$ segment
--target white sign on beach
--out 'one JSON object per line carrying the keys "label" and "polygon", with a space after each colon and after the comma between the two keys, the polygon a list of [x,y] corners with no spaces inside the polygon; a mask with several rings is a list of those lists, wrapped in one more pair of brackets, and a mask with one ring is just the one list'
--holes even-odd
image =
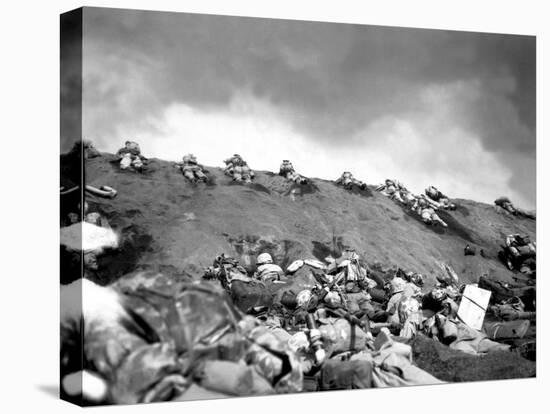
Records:
{"label": "white sign on beach", "polygon": [[491,291],[479,288],[475,285],[467,285],[465,288],[458,312],[458,317],[466,324],[472,328],[477,330],[481,330],[491,295]]}

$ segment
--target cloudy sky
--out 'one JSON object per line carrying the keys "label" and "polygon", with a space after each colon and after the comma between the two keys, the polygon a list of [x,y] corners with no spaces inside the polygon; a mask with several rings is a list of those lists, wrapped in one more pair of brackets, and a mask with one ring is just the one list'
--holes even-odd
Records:
{"label": "cloudy sky", "polygon": [[378,184],[387,177],[399,179],[417,193],[431,183],[450,196],[492,202],[497,196],[508,195],[519,207],[535,208],[536,149],[535,128],[535,37],[311,22],[100,9],[84,10],[83,89],[83,137],[93,140],[100,150],[114,152],[128,139],[138,140],[145,155],[176,161],[189,151],[197,155],[200,163],[220,167],[224,158],[238,151],[254,170],[277,170],[282,159],[291,159],[297,170],[307,176],[335,179],[346,169],[369,184]]}

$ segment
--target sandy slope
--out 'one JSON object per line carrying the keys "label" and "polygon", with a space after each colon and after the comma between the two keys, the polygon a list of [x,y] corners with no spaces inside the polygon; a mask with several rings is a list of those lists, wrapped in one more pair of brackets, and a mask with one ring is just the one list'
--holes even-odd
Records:
{"label": "sandy slope", "polygon": [[[118,189],[118,196],[111,201],[88,195],[89,206],[106,214],[112,226],[123,235],[124,244],[122,252],[102,259],[103,270],[99,276],[104,284],[125,273],[142,268],[150,268],[178,274],[200,275],[202,267],[209,265],[217,254],[224,252],[238,257],[244,265],[253,268],[256,254],[268,250],[283,267],[298,258],[316,257],[322,259],[329,254],[338,254],[343,247],[353,247],[370,263],[379,262],[388,267],[394,265],[423,273],[430,283],[440,270],[437,262],[446,262],[454,268],[464,282],[475,281],[484,273],[497,278],[510,280],[512,275],[497,258],[497,252],[506,234],[514,232],[525,233],[535,240],[536,222],[528,219],[514,218],[498,213],[492,206],[467,200],[456,200],[460,206],[457,211],[440,214],[449,224],[449,229],[425,226],[417,217],[371,189],[363,194],[352,193],[324,180],[312,179],[312,185],[298,187],[269,172],[256,171],[257,177],[252,186],[236,184],[224,175],[221,168],[207,168],[214,183],[196,185],[189,183],[172,163],[152,158],[145,174],[120,171],[113,155],[105,154],[86,161],[86,183],[97,186],[108,185]],[[467,243],[485,251],[487,257],[463,255],[463,248]]]}

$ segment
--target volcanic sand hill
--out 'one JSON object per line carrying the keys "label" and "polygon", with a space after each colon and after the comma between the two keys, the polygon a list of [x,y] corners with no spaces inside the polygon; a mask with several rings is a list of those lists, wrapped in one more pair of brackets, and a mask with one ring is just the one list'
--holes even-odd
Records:
{"label": "volcanic sand hill", "polygon": [[[115,155],[103,153],[101,157],[85,160],[86,183],[94,186],[109,185],[119,192],[113,200],[86,195],[91,211],[96,210],[104,214],[113,228],[122,235],[121,251],[99,258],[100,269],[96,275],[98,283],[107,284],[130,272],[149,269],[179,276],[186,275],[197,279],[219,253],[235,256],[250,272],[254,269],[256,255],[267,250],[283,269],[295,259],[337,257],[345,247],[353,247],[368,264],[388,268],[395,266],[423,273],[428,286],[433,284],[436,275],[442,272],[440,264],[449,264],[458,273],[461,283],[476,282],[485,273],[491,278],[512,281],[513,274],[499,260],[497,255],[506,235],[513,233],[527,234],[535,241],[536,225],[535,220],[513,217],[500,213],[491,205],[457,198],[458,209],[451,212],[440,211],[439,215],[449,224],[448,228],[424,225],[415,213],[406,210],[370,187],[365,191],[348,191],[327,180],[311,178],[308,185],[296,185],[271,172],[255,170],[256,177],[252,185],[237,184],[223,174],[222,168],[205,167],[211,180],[208,184],[193,184],[186,180],[174,163],[150,158],[147,171],[142,174],[120,170]],[[477,250],[476,256],[464,256],[466,243]],[[479,253],[480,249],[484,251],[484,258]]]}

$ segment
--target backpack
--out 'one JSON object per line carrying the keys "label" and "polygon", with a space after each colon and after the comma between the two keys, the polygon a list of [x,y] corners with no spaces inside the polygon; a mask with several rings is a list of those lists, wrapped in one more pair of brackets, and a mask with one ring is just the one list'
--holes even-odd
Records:
{"label": "backpack", "polygon": [[[174,344],[173,349],[180,356],[184,355],[188,363],[184,374],[186,378],[201,382],[202,386],[212,389],[215,385],[205,380],[204,367],[210,365],[221,365],[217,361],[228,361],[224,365],[231,362],[250,369],[236,382],[228,382],[229,387],[222,392],[233,395],[249,395],[249,390],[244,383],[252,372],[257,373],[254,384],[266,384],[270,387],[261,386],[263,391],[271,387],[274,392],[300,392],[302,385],[302,373],[295,354],[289,349],[287,344],[274,336],[268,328],[259,324],[256,319],[245,315],[233,304],[230,298],[220,287],[210,283],[198,283],[183,283],[175,290],[173,285],[167,286],[161,291],[144,288],[138,288],[132,292],[157,311],[156,326],[164,327],[168,334],[169,342]],[[228,380],[226,373],[214,370],[210,378],[215,382]],[[236,287],[248,285],[240,281],[235,281]],[[157,369],[156,365],[149,363],[148,370]],[[154,312],[148,312],[147,316],[155,317]],[[171,372],[162,371],[170,378]]]}
{"label": "backpack", "polygon": [[335,359],[329,359],[322,367],[320,379],[320,390],[327,390],[362,389],[372,387],[373,365],[371,361],[361,359],[346,361],[342,361]]}
{"label": "backpack", "polygon": [[255,280],[246,281],[240,280],[234,280],[231,284],[230,295],[234,305],[243,312],[248,313],[252,312],[258,308],[271,307],[273,302],[273,298],[268,286],[268,284]]}

